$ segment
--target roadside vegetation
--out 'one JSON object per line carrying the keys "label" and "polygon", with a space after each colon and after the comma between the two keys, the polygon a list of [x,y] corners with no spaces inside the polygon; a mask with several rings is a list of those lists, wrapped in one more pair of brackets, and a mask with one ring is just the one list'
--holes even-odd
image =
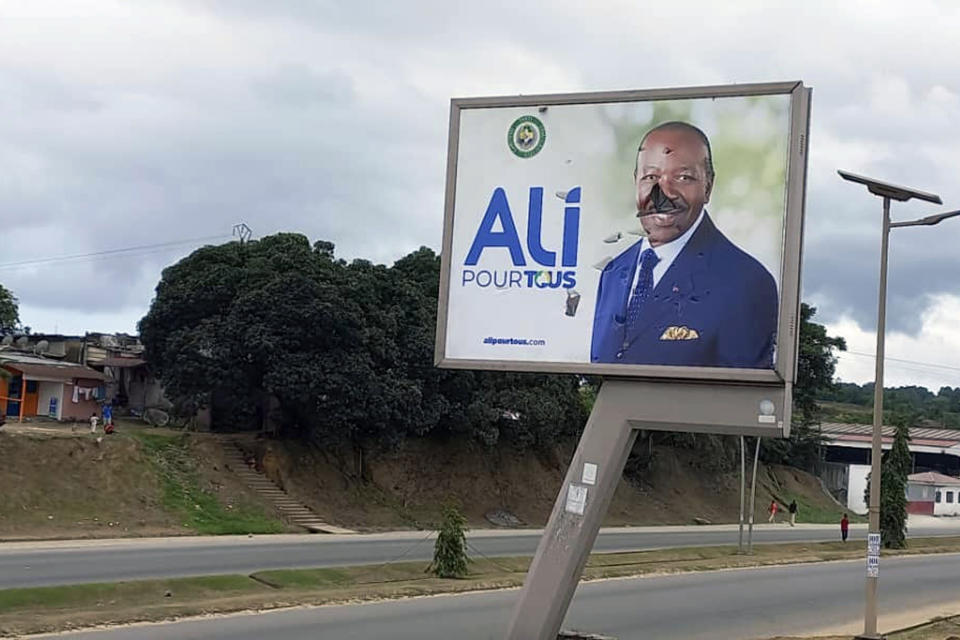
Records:
{"label": "roadside vegetation", "polygon": [[[891,424],[898,413],[914,416],[916,420],[914,425],[935,428],[960,429],[960,388],[942,387],[935,393],[921,386],[912,385],[893,388],[884,387],[884,424]],[[863,424],[872,424],[872,413],[874,390],[873,383],[858,384],[854,383],[839,383],[829,389],[825,389],[820,395],[824,420],[832,422],[845,422]]]}
{"label": "roadside vegetation", "polygon": [[201,534],[220,535],[224,534],[279,533],[286,531],[283,523],[258,504],[242,501],[225,505],[212,493],[202,488],[198,468],[200,462],[190,450],[186,435],[166,435],[138,432],[132,436],[141,443],[146,457],[156,470],[160,481],[163,507],[179,516],[183,521],[183,526]]}
{"label": "roadside vegetation", "polygon": [[[285,607],[303,604],[327,604],[521,586],[531,559],[527,557],[490,558],[473,556],[468,565],[468,573],[461,579],[440,579],[427,573],[428,562],[404,562],[336,568],[266,571],[249,574],[35,588],[0,590],[0,636],[45,632],[96,625],[167,619],[183,616]],[[625,553],[592,554],[583,573],[586,580],[813,562],[862,559],[863,551],[861,543],[824,543],[756,545],[752,556],[738,555],[735,546],[672,549]],[[960,551],[960,538],[913,539],[909,550],[890,552],[886,556],[912,554],[949,553]],[[913,640],[928,640],[929,636],[905,636]]]}

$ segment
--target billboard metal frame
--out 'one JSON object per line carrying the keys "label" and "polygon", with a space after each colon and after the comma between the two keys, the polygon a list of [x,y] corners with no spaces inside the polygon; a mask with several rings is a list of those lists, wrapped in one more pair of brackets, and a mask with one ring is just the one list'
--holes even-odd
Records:
{"label": "billboard metal frame", "polygon": [[[446,368],[583,374],[645,379],[711,381],[745,384],[776,385],[794,382],[796,378],[799,312],[800,277],[811,90],[798,81],[785,82],[601,92],[451,99],[450,112],[440,286],[438,306],[435,365]],[[526,107],[757,96],[790,95],[790,124],[780,280],[780,297],[775,367],[771,369],[750,369],[715,367],[548,362],[513,360],[447,358],[446,351],[455,203],[461,111],[468,109]]]}

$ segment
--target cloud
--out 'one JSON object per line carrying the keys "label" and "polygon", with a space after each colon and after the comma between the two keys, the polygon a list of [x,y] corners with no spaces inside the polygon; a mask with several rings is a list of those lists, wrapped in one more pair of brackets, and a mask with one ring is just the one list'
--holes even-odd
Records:
{"label": "cloud", "polygon": [[[452,3],[427,1],[350,3],[301,1],[209,0],[185,2],[32,2],[5,5],[0,28],[0,216],[0,263],[230,233],[233,223],[243,220],[260,236],[284,229],[335,242],[340,255],[389,262],[423,244],[440,248],[449,99],[455,96],[547,93],[801,79],[814,88],[805,247],[804,298],[818,305],[818,320],[870,329],[875,318],[880,201],[836,176],[837,167],[940,193],[949,207],[958,206],[960,87],[942,69],[957,56],[960,7],[921,0],[904,13],[901,3],[859,0],[840,4],[819,0],[792,6],[752,0],[721,6],[705,1],[640,6],[627,0]],[[132,317],[144,313],[161,270],[190,246],[130,258],[0,271],[0,280],[22,298],[25,320],[42,331],[54,319],[111,329],[104,304]],[[898,229],[891,234],[889,318],[890,331],[919,336],[918,321],[941,296],[960,295],[956,220],[936,228]],[[894,219],[920,217],[938,209],[922,203],[895,203]]]}
{"label": "cloud", "polygon": [[[960,296],[943,294],[933,297],[923,313],[917,315],[915,325],[908,331],[887,331],[885,343],[885,362],[884,387],[915,385],[925,386],[935,392],[943,386],[960,387],[960,333],[956,329],[956,322],[960,314]],[[839,321],[827,324],[828,334],[844,336],[849,352],[839,354],[837,373],[840,380],[861,384],[874,381],[875,374],[876,332],[865,330],[849,316],[844,316]]]}

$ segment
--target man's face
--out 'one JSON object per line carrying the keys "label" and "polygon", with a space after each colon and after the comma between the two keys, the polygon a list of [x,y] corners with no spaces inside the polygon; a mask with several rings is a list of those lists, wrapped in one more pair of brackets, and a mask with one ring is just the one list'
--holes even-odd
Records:
{"label": "man's face", "polygon": [[707,148],[697,135],[684,129],[659,129],[648,135],[638,156],[636,186],[638,216],[652,246],[656,247],[676,239],[689,229],[696,220],[702,208],[709,200],[712,184],[706,173]]}

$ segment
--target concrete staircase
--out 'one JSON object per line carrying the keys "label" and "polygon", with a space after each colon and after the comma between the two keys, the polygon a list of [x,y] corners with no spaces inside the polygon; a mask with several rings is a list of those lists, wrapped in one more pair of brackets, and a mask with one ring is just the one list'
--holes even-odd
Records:
{"label": "concrete staircase", "polygon": [[223,440],[223,447],[228,468],[241,478],[247,486],[273,505],[282,518],[287,522],[315,533],[354,533],[353,531],[328,524],[302,503],[293,498],[266,476],[248,465],[239,443],[232,440]]}

